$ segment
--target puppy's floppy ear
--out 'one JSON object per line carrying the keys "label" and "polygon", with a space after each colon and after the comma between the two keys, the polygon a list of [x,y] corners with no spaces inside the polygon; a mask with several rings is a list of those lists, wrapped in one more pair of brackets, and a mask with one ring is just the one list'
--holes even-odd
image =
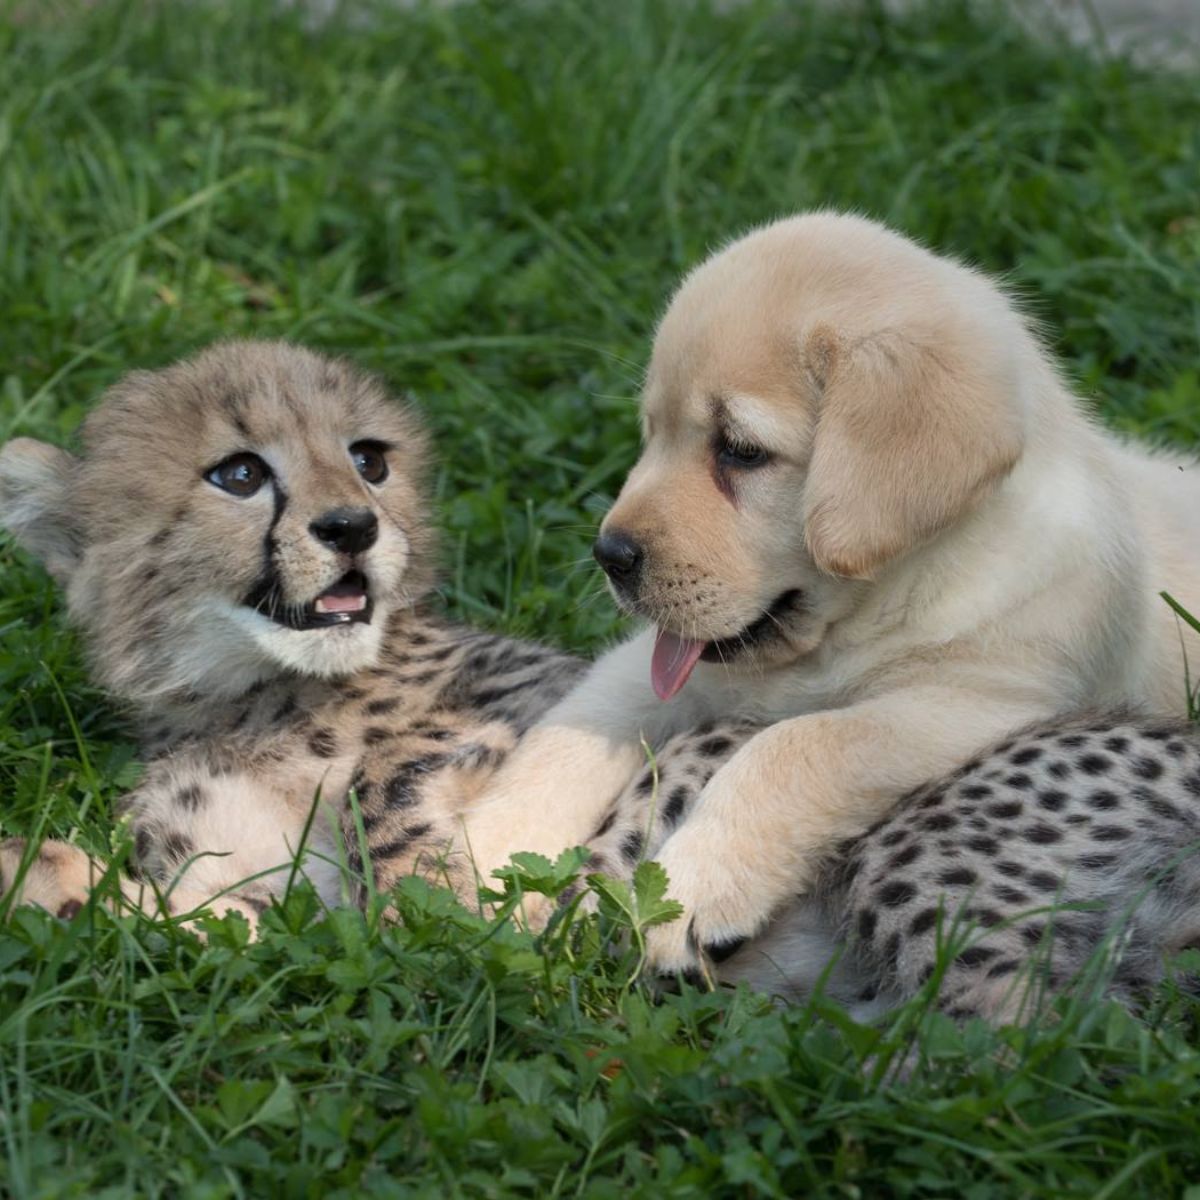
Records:
{"label": "puppy's floppy ear", "polygon": [[1023,449],[1024,437],[1013,377],[1002,365],[991,372],[977,361],[966,362],[948,339],[918,339],[893,330],[850,340],[821,325],[808,336],[805,357],[822,394],[804,500],[807,545],[819,569],[835,575],[868,580],[877,568],[950,525],[1012,468]]}
{"label": "puppy's floppy ear", "polygon": [[78,466],[77,460],[65,450],[28,438],[16,438],[0,449],[0,524],[14,535],[21,546],[36,556],[59,582],[65,583],[78,564],[82,551],[82,533],[71,507],[70,482]]}

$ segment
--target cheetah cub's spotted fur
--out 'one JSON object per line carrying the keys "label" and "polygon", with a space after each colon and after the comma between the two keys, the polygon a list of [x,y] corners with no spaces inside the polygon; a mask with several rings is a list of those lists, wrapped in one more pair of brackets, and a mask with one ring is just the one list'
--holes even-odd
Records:
{"label": "cheetah cub's spotted fur", "polygon": [[[362,871],[357,828],[345,798],[356,789],[377,889],[386,890],[420,847],[437,857],[437,835],[528,726],[571,687],[583,664],[550,648],[471,630],[434,615],[426,604],[433,576],[433,542],[422,484],[430,454],[415,414],[349,366],[285,344],[225,343],[162,371],[133,373],[110,391],[84,425],[81,457],[25,438],[10,442],[0,455],[0,521],[65,584],[70,616],[83,630],[95,675],[132,710],[147,771],[121,805],[132,825],[135,873],[144,881],[121,884],[131,901],[184,914],[205,905],[255,918],[288,881],[302,844],[303,871],[329,904],[342,899],[339,845],[349,848],[351,875]],[[72,846],[47,843],[30,863],[23,843],[0,846],[0,895],[19,879],[23,898],[67,915],[84,901],[98,866]],[[712,772],[681,762],[672,787],[693,792]],[[687,756],[687,737],[666,755]],[[632,789],[628,805],[644,809],[644,799]]]}
{"label": "cheetah cub's spotted fur", "polygon": [[[85,425],[82,457],[20,438],[0,452],[0,519],[66,586],[70,616],[83,628],[97,678],[132,707],[147,767],[142,783],[122,802],[133,829],[137,872],[156,886],[122,882],[131,901],[184,914],[200,906],[241,911],[252,923],[286,884],[302,845],[300,868],[329,904],[340,902],[339,835],[356,873],[358,837],[345,797],[356,788],[376,887],[386,890],[402,871],[468,869],[434,860],[458,813],[522,734],[578,677],[580,662],[548,648],[469,630],[434,615],[426,605],[434,549],[421,485],[429,451],[416,416],[351,367],[280,343],[227,343],[161,372],[133,374],[111,391]],[[1163,956],[1200,938],[1200,858],[1183,852],[1200,839],[1200,738],[1188,727],[1112,719],[1031,732],[915,795],[826,866],[817,889],[782,911],[764,936],[746,945],[697,947],[716,977],[800,997],[819,983],[866,1015],[925,986],[942,940],[966,936],[943,967],[942,1003],[954,1013],[1015,1014],[1031,980],[1065,988],[1093,949],[1118,926],[1116,987],[1122,994],[1161,975]],[[625,875],[679,824],[712,772],[755,731],[748,725],[698,728],[656,748],[656,762],[615,801],[591,842],[593,868]],[[97,866],[75,847],[48,842],[33,856],[19,840],[0,846],[0,887],[68,916],[83,902]],[[1086,911],[1044,912],[1052,901],[1090,902]]]}

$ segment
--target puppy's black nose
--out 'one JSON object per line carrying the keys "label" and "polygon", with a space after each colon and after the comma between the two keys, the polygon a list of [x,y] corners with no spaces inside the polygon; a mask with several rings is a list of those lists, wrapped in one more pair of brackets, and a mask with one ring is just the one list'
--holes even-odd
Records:
{"label": "puppy's black nose", "polygon": [[634,582],[640,571],[643,560],[643,550],[630,535],[621,530],[611,530],[600,535],[593,544],[593,556],[615,585],[627,586]]}
{"label": "puppy's black nose", "polygon": [[343,553],[354,554],[367,550],[374,544],[378,533],[378,521],[374,512],[366,508],[343,507],[330,510],[313,520],[308,529],[318,540]]}

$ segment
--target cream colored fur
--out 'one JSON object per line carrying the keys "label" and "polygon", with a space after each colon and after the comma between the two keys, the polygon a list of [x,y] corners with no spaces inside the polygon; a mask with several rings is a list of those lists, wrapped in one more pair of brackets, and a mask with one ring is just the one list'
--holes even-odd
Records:
{"label": "cream colored fur", "polygon": [[[484,877],[520,849],[549,854],[583,842],[642,760],[639,744],[717,714],[772,722],[719,770],[659,857],[691,919],[652,930],[655,966],[691,966],[688,934],[700,946],[750,936],[810,881],[822,856],[882,818],[904,792],[960,763],[1015,728],[1090,704],[1180,712],[1185,700],[1184,651],[1200,670],[1200,638],[1181,629],[1158,593],[1163,588],[1200,611],[1200,469],[1190,460],[1129,445],[1102,429],[1070,390],[1012,302],[987,278],[864,219],[822,213],[787,219],[757,230],[713,256],[685,279],[660,325],[644,390],[645,448],[603,528],[633,536],[646,555],[637,589],[621,601],[649,623],[698,640],[734,639],[786,592],[803,598],[768,637],[726,663],[702,661],[677,697],[661,703],[650,688],[651,627],[601,658],[579,686],[530,733],[480,805],[467,813],[461,836]],[[715,457],[716,427],[770,455],[763,466],[723,472]]]}

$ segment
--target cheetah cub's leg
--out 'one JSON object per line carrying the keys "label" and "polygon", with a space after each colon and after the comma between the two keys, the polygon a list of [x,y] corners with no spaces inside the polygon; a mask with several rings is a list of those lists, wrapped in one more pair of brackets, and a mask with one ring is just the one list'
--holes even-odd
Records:
{"label": "cheetah cub's leg", "polygon": [[[309,879],[328,906],[340,902],[341,878],[328,804],[322,802],[315,813],[316,787],[301,782],[286,790],[278,781],[241,772],[213,772],[200,752],[152,762],[142,783],[120,802],[133,838],[132,877],[120,876],[116,883],[123,903],[151,915],[184,915],[206,907],[218,916],[235,910],[255,926],[260,915],[295,879]],[[24,841],[15,840],[0,846],[0,894],[18,887],[17,903],[33,903],[66,917],[83,907],[109,868],[80,849],[61,842],[45,842],[31,857]]]}
{"label": "cheetah cub's leg", "polygon": [[[459,848],[454,843],[461,813],[473,804],[517,743],[516,729],[503,720],[485,721],[442,712],[414,729],[398,731],[390,738],[367,748],[351,783],[358,805],[348,804],[343,811],[341,830],[352,874],[365,882],[367,869],[375,892],[386,892],[405,876],[416,874],[466,895],[472,882],[491,885],[496,882],[477,877],[468,848]],[[360,888],[357,898],[361,904],[366,891]]]}
{"label": "cheetah cub's leg", "polygon": [[717,769],[761,727],[746,721],[708,722],[667,739],[659,748],[648,748],[646,764],[606,812],[586,846],[590,853],[587,870],[627,880],[640,861],[654,858],[664,842],[686,818],[694,801]]}
{"label": "cheetah cub's leg", "polygon": [[341,902],[342,882],[333,818],[345,792],[348,766],[334,764],[322,779],[289,760],[257,770],[214,771],[201,754],[162,759],[152,765],[141,785],[122,802],[122,811],[129,816],[137,874],[156,886],[168,911],[175,915],[205,906],[217,911],[236,910],[248,916],[260,914],[296,880],[308,880],[328,907]]}
{"label": "cheetah cub's leg", "polygon": [[[10,898],[13,906],[32,905],[45,909],[64,919],[73,918],[89,902],[93,889],[111,872],[111,867],[74,845],[56,840],[45,840],[33,851],[26,839],[16,838],[0,843],[0,899]],[[183,913],[206,907],[219,916],[231,911],[237,911],[255,928],[261,909],[244,896],[230,895],[212,898],[195,889],[174,886],[166,893],[148,884],[118,873],[115,882],[121,897],[119,907],[139,910],[151,916],[159,915],[164,904],[170,913]]]}
{"label": "cheetah cub's leg", "polygon": [[[63,918],[73,917],[88,900],[92,888],[106,873],[105,866],[76,846],[60,841],[47,840],[33,849],[25,838],[13,838],[0,843],[0,898],[8,899],[13,906],[30,904],[43,908]],[[141,886],[122,876],[119,881],[122,894],[129,903],[137,907],[141,901]]]}

